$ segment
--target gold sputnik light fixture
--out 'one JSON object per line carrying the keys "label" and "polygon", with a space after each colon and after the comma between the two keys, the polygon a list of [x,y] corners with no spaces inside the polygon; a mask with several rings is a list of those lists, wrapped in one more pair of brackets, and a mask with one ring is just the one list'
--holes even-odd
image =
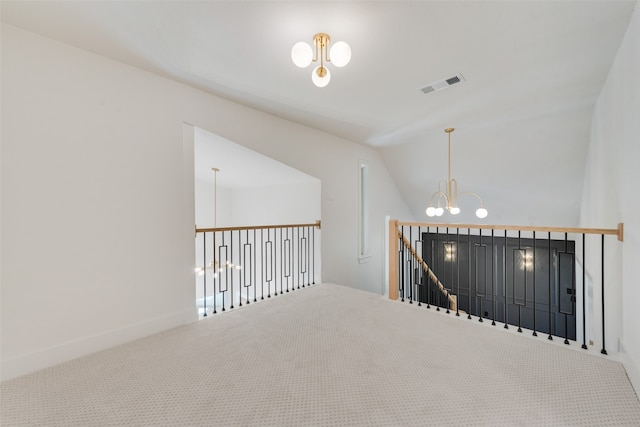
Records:
{"label": "gold sputnik light fixture", "polygon": [[325,87],[330,81],[331,75],[325,64],[330,62],[337,67],[342,67],[348,64],[351,58],[351,49],[347,43],[343,41],[336,42],[329,50],[330,40],[329,34],[323,33],[317,33],[313,38],[313,48],[308,44],[304,42],[299,42],[294,45],[291,51],[291,56],[295,65],[301,68],[305,68],[313,62],[319,62],[319,64],[312,72],[312,81],[318,87]]}
{"label": "gold sputnik light fixture", "polygon": [[[460,209],[458,206],[458,195],[471,195],[476,197],[480,202],[480,206],[476,211],[476,216],[482,219],[488,215],[488,211],[484,207],[482,198],[477,193],[471,192],[466,192],[458,193],[458,188],[457,181],[451,178],[451,152],[450,145],[451,133],[456,129],[452,128],[448,128],[444,130],[448,135],[448,177],[446,182],[439,181],[438,185],[438,189],[432,196],[429,203],[429,206],[426,210],[426,215],[430,217],[443,215],[445,208],[453,215],[460,214]],[[442,189],[443,182],[445,187],[444,192]]]}

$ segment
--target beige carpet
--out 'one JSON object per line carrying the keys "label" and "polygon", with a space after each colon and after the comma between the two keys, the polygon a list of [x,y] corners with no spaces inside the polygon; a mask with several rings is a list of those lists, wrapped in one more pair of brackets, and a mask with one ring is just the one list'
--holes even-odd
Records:
{"label": "beige carpet", "polygon": [[406,303],[392,302],[376,295],[336,285],[322,284],[213,316],[199,322],[2,383],[1,387],[1,426],[324,426],[345,425],[414,426],[426,425],[489,426],[570,425],[589,426],[640,426],[640,404],[620,363],[545,342],[544,338],[534,339]]}

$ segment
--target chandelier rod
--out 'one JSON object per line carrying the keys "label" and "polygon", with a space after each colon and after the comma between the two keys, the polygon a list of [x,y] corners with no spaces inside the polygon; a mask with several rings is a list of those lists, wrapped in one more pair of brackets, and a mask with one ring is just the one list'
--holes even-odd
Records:
{"label": "chandelier rod", "polygon": [[217,174],[220,170],[217,168],[213,167],[212,170],[214,173],[214,198],[213,219],[213,228],[216,228],[217,204]]}
{"label": "chandelier rod", "polygon": [[456,128],[448,128],[444,130],[448,135],[448,169],[447,192],[447,197],[448,207],[454,206],[457,204],[457,200],[453,200],[452,190],[451,167],[451,147],[450,140],[451,134]]}

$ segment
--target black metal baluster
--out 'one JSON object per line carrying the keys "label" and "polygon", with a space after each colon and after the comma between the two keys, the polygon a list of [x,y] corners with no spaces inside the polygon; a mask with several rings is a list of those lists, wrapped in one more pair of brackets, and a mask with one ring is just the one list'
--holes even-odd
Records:
{"label": "black metal baluster", "polygon": [[585,233],[582,233],[582,324],[583,340],[582,349],[588,349],[586,342],[586,308],[585,304],[586,298],[585,288],[586,274],[586,269],[585,244],[586,246],[585,237]]}
{"label": "black metal baluster", "polygon": [[[505,228],[504,235],[503,263],[503,293],[504,293],[503,321],[506,329],[508,329],[508,283],[506,270],[507,268],[507,262],[508,240],[508,234]],[[515,288],[514,290],[514,300],[515,298]],[[513,281],[515,285],[515,276]]]}
{"label": "black metal baluster", "polygon": [[[431,291],[432,293],[431,286],[432,281],[430,272],[432,271],[433,262],[427,265],[426,277],[427,293],[427,304],[426,308],[429,309],[431,308]],[[423,246],[423,255],[425,261],[430,258],[424,253],[425,249],[432,254],[430,250],[431,245]],[[427,235],[431,234],[430,233],[430,226],[427,227]],[[434,256],[432,255],[431,258]]]}
{"label": "black metal baluster", "polygon": [[202,232],[203,238],[203,271],[202,269],[203,275],[203,302],[204,312],[203,317],[207,317],[207,311],[206,300],[207,296],[206,279],[206,273],[207,269],[206,268],[207,264],[206,253],[206,232]]}
{"label": "black metal baluster", "polygon": [[[213,281],[213,287],[214,305],[214,309],[213,314],[217,314],[217,302],[216,289],[216,285],[218,270],[216,262],[216,233],[217,232],[213,231],[213,251],[212,249],[213,255],[212,267],[213,275],[212,277]],[[205,275],[206,273],[206,263],[205,265]]]}
{"label": "black metal baluster", "polygon": [[263,279],[267,286],[267,297],[271,299],[271,285],[273,280],[272,269],[272,256],[273,256],[271,243],[270,228],[267,228],[266,239],[263,243],[264,261],[265,259],[264,272],[265,275]]}
{"label": "black metal baluster", "polygon": [[285,254],[285,260],[287,284],[287,288],[291,283],[291,292],[295,291],[295,284],[292,277],[292,239],[294,239],[293,230],[291,230],[291,240],[289,237],[289,227],[287,227],[287,233],[285,243],[286,247]]}
{"label": "black metal baluster", "polygon": [[307,227],[307,239],[306,244],[307,242],[306,257],[307,281],[307,286],[311,286],[311,280],[310,276],[311,272],[309,271],[310,269],[311,264],[310,251],[311,233],[312,231],[310,227]]}
{"label": "black metal baluster", "polygon": [[405,283],[405,258],[406,249],[404,243],[404,224],[401,227],[401,236],[399,236],[400,242],[400,250],[401,274],[400,289],[401,297],[401,301],[404,302],[405,298],[405,291],[404,287]]}
{"label": "black metal baluster", "polygon": [[[561,265],[560,259],[561,261],[561,257],[559,254],[558,281],[558,294],[559,312],[564,315],[564,344],[569,345],[568,334],[567,313],[562,310],[561,303],[561,299],[562,285],[561,281],[562,273]],[[564,246],[564,252],[567,253],[568,251],[568,235],[569,234],[565,233]],[[575,261],[572,265],[575,266]]]}
{"label": "black metal baluster", "polygon": [[[284,283],[285,279],[285,242],[284,237],[283,235],[285,230],[281,228],[281,243],[280,247],[281,251],[281,274],[282,280]],[[289,293],[289,291],[288,280],[286,280],[287,283],[286,288],[286,292]],[[288,234],[288,229],[287,232]]]}
{"label": "black metal baluster", "polygon": [[[292,227],[292,244],[293,256],[292,260],[294,261],[292,264],[292,269],[294,273],[292,278],[295,287],[295,283],[297,280],[297,289],[300,289],[299,280],[299,267],[297,270],[295,260],[299,252],[299,231],[296,226],[296,228]],[[298,251],[296,251],[296,243],[298,243]],[[296,239],[296,231],[298,231],[298,235]]]}
{"label": "black metal baluster", "polygon": [[439,240],[439,227],[436,227],[436,245],[435,258],[436,256],[435,264],[435,268],[436,284],[435,282],[437,296],[436,311],[440,311],[440,307],[442,303],[441,300],[441,296],[442,292],[438,283],[439,281],[441,284],[440,276],[439,255],[440,251]]}
{"label": "black metal baluster", "polygon": [[[299,259],[300,249],[301,251],[300,244],[301,243],[300,236],[300,228],[298,227],[296,227],[298,234],[298,238],[295,242],[294,240],[294,249],[295,247],[295,243],[297,243],[298,247],[298,257]],[[300,266],[298,266],[298,271],[296,275],[298,282],[297,290],[298,289],[300,289]]]}
{"label": "black metal baluster", "polygon": [[[404,298],[411,302],[411,298],[412,266],[412,256],[410,247],[404,244],[405,236],[403,226],[403,246],[404,250],[403,254],[404,270],[404,278],[405,280],[403,284]],[[409,242],[411,238],[410,236],[411,230],[411,226],[409,226]]]}
{"label": "black metal baluster", "polygon": [[[305,288],[304,279],[303,264],[302,262],[304,242],[304,230],[300,227],[298,227],[298,271],[299,283],[302,282],[302,288]],[[302,232],[302,237],[299,236]]]}
{"label": "black metal baluster", "polygon": [[274,232],[273,240],[269,237],[271,244],[270,246],[271,248],[270,252],[271,256],[271,264],[270,262],[271,270],[271,279],[274,285],[274,296],[278,296],[277,285],[277,263],[276,248],[277,232],[277,228],[273,228]]}
{"label": "black metal baluster", "polygon": [[[278,252],[278,247],[280,243],[280,256],[276,261],[274,273],[276,277],[280,280],[280,294],[284,294],[284,290],[282,274],[282,228],[279,228],[280,232],[280,239],[278,239],[278,229],[274,230],[274,253],[277,254]],[[280,274],[278,274],[278,259],[280,260],[279,266],[280,268]],[[276,282],[277,284],[277,279]]]}
{"label": "black metal baluster", "polygon": [[302,244],[303,238],[300,236],[301,230],[298,226],[296,229],[298,236],[296,242],[298,246],[298,249],[296,253],[297,255],[297,272],[296,276],[298,280],[298,289],[300,289],[300,284],[302,275],[301,266],[302,268],[301,262]]}
{"label": "black metal baluster", "polygon": [[235,265],[233,261],[233,230],[230,230],[229,235],[230,233],[230,244],[229,248],[230,256],[230,264],[228,265],[226,270],[227,276],[230,276],[230,309],[234,309],[233,300],[233,289],[234,275]]}
{"label": "black metal baluster", "polygon": [[471,247],[471,228],[468,228],[467,238],[468,252],[468,305],[467,310],[468,308],[468,314],[467,319],[472,319],[471,313],[472,313],[471,285],[472,281],[471,254],[472,254]]}
{"label": "black metal baluster", "polygon": [[257,234],[255,228],[253,231],[253,259],[256,265],[254,265],[253,272],[253,276],[254,278],[253,282],[254,290],[254,302],[257,302],[257,252],[256,254],[257,248]]}
{"label": "black metal baluster", "polygon": [[[480,306],[480,310],[478,312],[478,322],[483,323],[481,322],[485,322],[481,319],[484,317],[484,313],[482,311],[482,297],[478,291],[478,254],[476,250],[476,296],[478,297],[478,301]],[[479,248],[483,247],[482,244],[482,227],[478,231],[480,235],[480,243]],[[484,288],[486,296],[487,292],[487,278],[485,272],[485,284]],[[484,268],[486,269],[487,265],[486,264],[486,249],[485,252],[485,257],[484,261],[485,265]]]}
{"label": "black metal baluster", "polygon": [[277,269],[276,262],[277,264],[276,248],[276,244],[277,228],[273,228],[274,233],[272,241],[271,236],[269,236],[271,261],[270,264],[271,276],[270,276],[274,286],[274,296],[278,296],[277,285]]}
{"label": "black metal baluster", "polygon": [[[253,264],[253,260],[251,257],[251,245],[249,242],[249,231],[247,228],[245,235],[245,243],[243,247],[243,268],[242,272],[246,291],[246,304],[249,305],[250,303],[250,292],[249,288],[252,286],[251,279],[251,272],[254,268]],[[247,262],[247,248],[249,255],[249,262]],[[250,279],[247,282],[247,273]]]}
{"label": "black metal baluster", "polygon": [[414,295],[418,306],[422,306],[421,301],[424,292],[423,287],[423,267],[424,261],[422,257],[424,256],[422,242],[421,229],[418,225],[416,239],[413,243],[414,247],[415,268],[414,275],[414,281],[412,285],[414,288]]}
{"label": "black metal baluster", "polygon": [[398,278],[397,289],[402,301],[404,301],[404,297],[402,293],[403,271],[404,266],[403,253],[403,242],[400,236],[396,235],[395,237],[398,241],[398,250],[397,254],[398,268]]}
{"label": "black metal baluster", "polygon": [[422,275],[422,266],[420,262],[421,256],[418,248],[421,248],[420,233],[420,229],[418,226],[416,239],[413,243],[413,250],[412,254],[413,266],[413,279],[412,284],[413,300],[417,301],[420,306],[420,288],[419,286]]}
{"label": "black metal baluster", "polygon": [[495,326],[496,325],[495,318],[496,320],[497,302],[497,297],[496,299],[497,291],[497,256],[495,242],[495,231],[492,227],[491,232],[491,251],[492,255],[491,259],[492,271],[492,290],[491,294],[492,300],[492,325]]}
{"label": "black metal baluster", "polygon": [[305,233],[306,228],[301,228],[302,233],[303,235],[301,243],[301,247],[302,253],[301,257],[302,279],[302,287],[305,288],[305,275],[307,272],[307,256],[308,242],[308,238]]}
{"label": "black metal baluster", "polygon": [[269,273],[270,273],[271,263],[271,259],[270,255],[272,255],[269,249],[270,242],[270,229],[267,229],[267,241],[263,243],[263,248],[265,261],[265,265],[264,269],[265,275],[264,281],[267,283],[268,291],[268,298],[271,298],[271,284],[272,278]]}
{"label": "black metal baluster", "polygon": [[[522,332],[521,325],[521,304],[517,303],[516,295],[516,291],[515,287],[516,283],[514,274],[513,283],[513,290],[514,302],[518,308],[518,332]],[[527,288],[526,284],[527,278],[527,264],[526,249],[523,261],[524,265],[524,299],[526,305],[526,300]],[[522,249],[521,242],[521,230],[518,230],[518,248],[521,252]]]}
{"label": "black metal baluster", "polygon": [[291,276],[292,290],[299,289],[299,281],[298,279],[298,285],[296,289],[296,284],[297,274],[295,262],[296,250],[296,241],[297,243],[296,234],[296,229],[293,227],[291,227],[291,239],[290,246],[291,250],[290,261]]}
{"label": "black metal baluster", "polygon": [[[405,281],[403,284],[404,293],[405,298],[411,301],[410,296],[411,298],[411,264],[412,260],[411,249],[407,245],[403,245],[404,251],[403,255],[404,269],[405,275],[404,277]],[[411,230],[411,226],[409,226],[409,231]],[[404,229],[403,231],[403,237],[404,237]],[[403,242],[405,239],[403,238]]]}
{"label": "black metal baluster", "polygon": [[238,264],[236,268],[238,277],[238,287],[239,299],[238,306],[242,306],[243,292],[246,287],[246,283],[244,279],[243,269],[245,268],[243,257],[244,257],[244,246],[242,236],[242,230],[238,230],[238,249],[237,253],[238,257]]}
{"label": "black metal baluster", "polygon": [[312,240],[311,244],[312,254],[312,273],[313,275],[312,284],[315,284],[315,238],[316,226],[312,227]]}
{"label": "black metal baluster", "polygon": [[[446,313],[450,315],[450,302],[449,295],[450,297],[449,288],[445,287],[443,282],[443,286],[446,291]],[[451,243],[449,240],[449,227],[446,227],[446,245],[449,245],[449,251],[451,251]],[[453,280],[453,265],[451,261],[451,259],[449,259],[451,267],[450,271],[451,273],[451,280]],[[445,258],[446,258],[448,250],[445,250]],[[445,270],[446,268],[446,261],[445,263]],[[443,261],[445,261],[444,258]]]}
{"label": "black metal baluster", "polygon": [[601,354],[607,354],[605,347],[605,277],[604,266],[605,258],[604,254],[605,246],[605,235],[602,233],[601,240],[601,293],[602,319],[602,345]]}
{"label": "black metal baluster", "polygon": [[[419,226],[418,228],[415,242],[413,242],[412,232],[411,234],[410,240],[413,244],[413,248],[411,252],[412,268],[412,275],[411,290],[412,294],[411,303],[420,299],[418,286],[421,275],[420,253],[418,251],[418,247],[421,247]],[[413,230],[412,226],[409,230]]]}
{"label": "black metal baluster", "polygon": [[310,244],[311,240],[311,230],[308,226],[306,230],[307,239],[306,244],[307,244],[306,253],[306,257],[307,279],[307,286],[311,286],[311,282],[310,273],[311,263],[310,252],[311,248]]}
{"label": "black metal baluster", "polygon": [[264,251],[264,232],[263,234],[264,229],[260,228],[260,238],[261,240],[260,244],[261,252],[260,257],[261,263],[260,261],[261,267],[261,278],[260,282],[261,286],[261,300],[264,300],[264,291],[265,271],[264,273],[265,268],[265,264],[264,260],[265,256]]}
{"label": "black metal baluster", "polygon": [[[415,278],[414,276],[415,272],[414,267],[415,269],[415,258],[410,249],[408,250],[409,254],[408,262],[409,266],[409,284],[408,282],[409,288],[409,303],[413,305],[413,291]],[[413,242],[412,231],[413,227],[409,225],[409,242]]]}
{"label": "black metal baluster", "polygon": [[[418,306],[421,306],[421,300],[423,292],[423,283],[424,277],[423,270],[423,266],[420,264],[416,270],[417,271],[416,284],[416,289],[418,304]],[[422,250],[424,246],[422,240],[421,228],[422,227],[418,226],[417,238],[415,244],[416,255],[424,256]],[[421,251],[418,251],[418,244],[420,247]]]}
{"label": "black metal baluster", "polygon": [[549,304],[548,308],[549,312],[549,335],[547,338],[548,340],[553,341],[553,333],[552,335],[553,327],[552,329],[553,317],[552,319],[553,314],[551,296],[551,288],[553,279],[552,275],[553,271],[553,261],[551,251],[551,232],[549,232],[549,236],[547,238],[548,242],[547,243],[549,247]]}
{"label": "black metal baluster", "polygon": [[271,245],[271,260],[272,258],[271,267],[271,276],[274,286],[274,296],[278,296],[277,281],[277,231],[278,229],[274,227],[273,229],[274,233],[272,241],[270,237]]}
{"label": "black metal baluster", "polygon": [[[568,338],[568,321],[570,315],[574,320],[574,326],[575,324],[575,270],[576,265],[575,248],[571,253],[569,250],[568,235],[565,231],[564,240],[564,246],[563,250],[558,252],[557,296],[558,300],[558,314],[563,315],[564,327],[564,344],[570,345]],[[568,294],[568,304],[569,308],[565,308],[564,300],[565,302]],[[569,276],[567,277],[568,272]]]}
{"label": "black metal baluster", "polygon": [[238,266],[236,267],[238,274],[238,285],[239,295],[238,306],[241,307],[242,305],[242,292],[244,285],[242,281],[243,277],[242,271],[241,269],[243,266],[242,254],[243,248],[241,236],[241,230],[237,230],[238,232]]}
{"label": "black metal baluster", "polygon": [[[225,262],[224,266],[225,270],[225,288],[223,292],[221,285],[222,281],[219,276],[219,289],[222,296],[222,312],[226,311],[225,304],[226,306],[226,293],[228,289],[228,264],[227,266],[228,258],[228,253],[226,250],[229,247],[225,245],[225,234],[223,230],[222,235],[222,245],[218,249],[218,256],[219,260],[222,260],[221,253],[222,255],[221,248],[225,248]],[[220,271],[223,265],[220,261]]]}
{"label": "black metal baluster", "polygon": [[533,231],[533,256],[532,260],[533,276],[533,331],[532,335],[537,337],[536,326],[536,233],[537,232]]}
{"label": "black metal baluster", "polygon": [[[293,252],[295,248],[295,233],[292,227],[287,227],[287,236],[288,248],[286,256],[287,266],[288,275],[287,279],[291,284],[291,292],[295,291],[295,285],[294,268],[292,262]],[[291,237],[289,240],[289,229],[291,232]]]}
{"label": "black metal baluster", "polygon": [[456,269],[456,281],[457,285],[456,294],[456,316],[458,317],[460,316],[459,309],[460,285],[460,272],[459,253],[460,239],[459,228],[456,228],[456,253],[455,257]]}
{"label": "black metal baluster", "polygon": [[[278,237],[277,239],[278,232],[278,228],[276,228],[274,230],[274,241],[273,245],[274,257],[275,257],[274,262],[274,282],[276,290],[277,295],[278,272],[277,254],[278,242]],[[282,280],[280,280],[280,293],[282,296],[283,292]],[[282,228],[280,228],[279,227],[280,231],[282,231]]]}

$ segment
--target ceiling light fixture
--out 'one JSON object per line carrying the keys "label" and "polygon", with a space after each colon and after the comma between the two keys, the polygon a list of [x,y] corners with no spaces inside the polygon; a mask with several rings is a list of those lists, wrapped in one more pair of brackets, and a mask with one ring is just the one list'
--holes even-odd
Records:
{"label": "ceiling light fixture", "polygon": [[312,72],[312,80],[315,85],[319,87],[325,87],[330,81],[331,76],[329,70],[325,67],[325,62],[330,62],[337,67],[342,67],[348,64],[351,58],[351,49],[346,42],[340,41],[336,43],[329,49],[330,39],[329,35],[324,33],[317,33],[313,38],[313,44],[315,48],[315,54],[312,47],[308,44],[304,42],[299,42],[294,45],[291,51],[291,56],[295,65],[301,68],[305,68],[313,62],[321,62]]}
{"label": "ceiling light fixture", "polygon": [[[445,184],[445,191],[443,192],[441,188],[443,181],[439,181],[438,186],[438,190],[432,196],[429,203],[429,206],[426,210],[426,215],[430,217],[443,215],[445,208],[453,215],[460,214],[460,209],[458,206],[458,195],[472,195],[479,199],[480,203],[480,207],[476,211],[476,216],[481,219],[486,217],[488,213],[487,209],[483,207],[483,200],[478,194],[471,192],[458,193],[458,188],[457,181],[451,178],[451,168],[450,139],[451,133],[456,129],[452,128],[448,128],[444,131],[448,134],[448,178]],[[444,208],[441,206],[444,201]],[[434,206],[434,202],[438,203]]]}

